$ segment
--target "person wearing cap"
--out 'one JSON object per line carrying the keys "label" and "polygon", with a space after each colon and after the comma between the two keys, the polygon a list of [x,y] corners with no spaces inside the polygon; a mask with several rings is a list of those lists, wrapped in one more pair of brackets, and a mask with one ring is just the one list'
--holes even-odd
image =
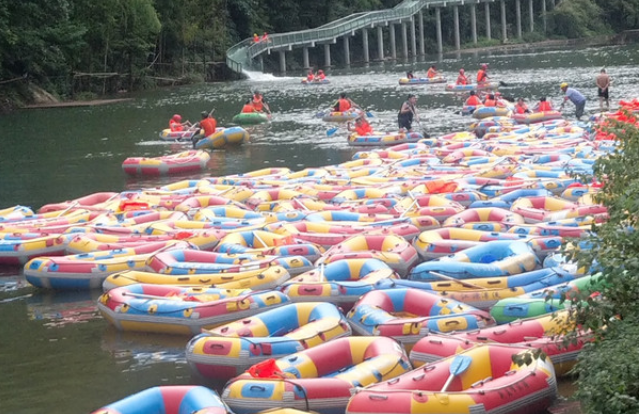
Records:
{"label": "person wearing cap", "polygon": [[479,71],[478,71],[476,79],[477,79],[477,84],[482,84],[488,82],[487,70],[488,68],[487,64],[481,64]]}
{"label": "person wearing cap", "polygon": [[586,98],[582,93],[575,89],[570,87],[567,82],[560,83],[560,88],[563,92],[565,96],[563,101],[560,106],[559,111],[561,111],[568,100],[570,100],[575,106],[575,115],[578,121],[583,115],[586,102]]}
{"label": "person wearing cap", "polygon": [[258,43],[260,41],[260,37],[255,33],[253,35],[253,41],[254,43]]}
{"label": "person wearing cap", "polygon": [[350,122],[347,125],[347,129],[352,132],[356,132],[360,136],[364,136],[373,134],[373,130],[370,124],[364,117],[365,116],[361,115],[357,119],[356,117],[354,128],[352,128]]}
{"label": "person wearing cap", "polygon": [[478,106],[483,105],[481,101],[477,95],[475,91],[470,91],[470,95],[468,99],[465,101],[465,105],[468,106]]}
{"label": "person wearing cap", "polygon": [[398,124],[400,131],[405,132],[412,132],[412,123],[415,118],[419,123],[419,119],[416,111],[416,107],[417,97],[413,94],[409,94],[407,99],[402,105],[398,114]]}
{"label": "person wearing cap", "polygon": [[438,72],[436,71],[436,67],[435,65],[431,65],[428,70],[426,74],[426,77],[430,79],[434,78],[434,77],[438,76]]}
{"label": "person wearing cap", "polygon": [[606,110],[609,110],[609,88],[611,81],[609,76],[606,72],[605,68],[602,68],[599,75],[597,75],[596,79],[596,83],[598,90],[597,92],[599,99],[600,110],[603,111],[603,104],[605,100]]}
{"label": "person wearing cap", "polygon": [[456,85],[466,85],[468,84],[468,80],[466,76],[465,77],[465,72],[463,68],[459,70],[459,74],[457,79],[456,81]]}
{"label": "person wearing cap", "polygon": [[181,122],[182,118],[179,114],[175,114],[170,120],[169,123],[169,127],[171,131],[171,132],[182,131],[184,130],[184,126],[191,126],[191,124],[188,120],[184,123]]}

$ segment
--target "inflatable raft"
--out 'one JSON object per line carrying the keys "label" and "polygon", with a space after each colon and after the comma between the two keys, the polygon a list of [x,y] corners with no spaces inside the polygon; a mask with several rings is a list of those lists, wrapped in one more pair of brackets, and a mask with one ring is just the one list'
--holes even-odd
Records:
{"label": "inflatable raft", "polygon": [[98,308],[104,317],[119,330],[193,335],[200,333],[202,329],[209,328],[242,318],[248,317],[260,312],[286,304],[290,299],[278,291],[247,292],[243,290],[192,287],[186,288],[171,286],[137,284],[110,290],[98,299]]}
{"label": "inflatable raft", "polygon": [[206,169],[206,165],[211,158],[207,151],[191,150],[165,156],[151,158],[141,157],[135,157],[127,158],[122,164],[123,171],[130,175],[150,175],[154,176],[199,171]]}
{"label": "inflatable raft", "polygon": [[394,133],[388,133],[374,132],[370,135],[366,135],[362,136],[355,133],[348,136],[348,144],[351,146],[389,146],[406,143],[414,143],[425,137],[419,132],[412,132],[404,133],[400,132]]}
{"label": "inflatable raft", "polygon": [[535,357],[531,355],[532,361],[529,365],[517,365],[511,360],[515,355],[523,356],[531,351],[524,348],[496,345],[483,345],[469,349],[458,354],[414,370],[387,381],[361,389],[351,398],[345,414],[401,414],[405,413],[418,414],[434,413],[461,414],[474,413],[478,414],[499,413],[531,413],[542,412],[552,404],[557,394],[557,384],[553,367],[551,362],[540,356]]}
{"label": "inflatable raft", "polygon": [[497,82],[486,82],[482,84],[468,84],[466,85],[448,84],[445,86],[445,90],[451,92],[467,92],[473,90],[477,91],[482,90],[496,90],[499,86]]}
{"label": "inflatable raft", "polygon": [[543,122],[558,119],[563,119],[562,113],[558,111],[543,111],[541,112],[535,112],[520,114],[515,114],[512,116],[515,121],[520,124],[527,124]]}
{"label": "inflatable raft", "polygon": [[268,114],[261,112],[253,112],[251,113],[240,113],[236,115],[232,118],[232,122],[239,125],[253,125],[265,123],[269,121]]}
{"label": "inflatable raft", "polygon": [[308,81],[310,80],[304,78],[304,79],[301,80],[301,83],[305,85],[323,85],[331,83],[329,79],[315,79],[311,81]]}
{"label": "inflatable raft", "polygon": [[277,358],[319,345],[333,339],[351,335],[351,330],[343,315],[334,304],[327,303],[297,303],[290,304],[221,326],[196,336],[189,341],[186,350],[186,357],[191,369],[204,377],[227,380],[243,372],[252,365],[271,358]]}
{"label": "inflatable raft", "polygon": [[358,110],[348,110],[350,111],[340,112],[336,111],[330,112],[322,117],[322,120],[326,122],[344,122],[353,121],[357,118],[362,115],[362,112]]}
{"label": "inflatable raft", "polygon": [[327,414],[343,413],[350,398],[355,389],[391,379],[410,370],[411,366],[403,350],[393,339],[382,337],[351,337],[333,340],[316,347],[283,357],[265,366],[254,366],[249,371],[232,380],[225,388],[222,393],[223,398],[236,414],[250,414],[266,408],[284,407]]}
{"label": "inflatable raft", "polygon": [[216,392],[205,387],[199,386],[161,386],[147,389],[94,411],[92,414],[131,414],[152,413],[175,414],[191,414],[195,413],[206,414],[232,414],[232,412],[220,398]]}
{"label": "inflatable raft", "polygon": [[442,76],[437,76],[430,78],[426,77],[414,78],[399,78],[399,85],[412,85],[429,84],[446,83],[446,78]]}
{"label": "inflatable raft", "polygon": [[194,137],[198,133],[199,129],[195,128],[193,129],[188,129],[180,131],[172,131],[169,129],[165,129],[160,132],[159,136],[162,140],[171,141],[179,141],[177,142],[186,141],[191,142]]}
{"label": "inflatable raft", "polygon": [[236,127],[222,128],[218,128],[216,132],[209,136],[201,139],[194,144],[195,149],[220,149],[229,146],[240,145],[248,141],[249,135],[247,131],[241,127],[237,126]]}

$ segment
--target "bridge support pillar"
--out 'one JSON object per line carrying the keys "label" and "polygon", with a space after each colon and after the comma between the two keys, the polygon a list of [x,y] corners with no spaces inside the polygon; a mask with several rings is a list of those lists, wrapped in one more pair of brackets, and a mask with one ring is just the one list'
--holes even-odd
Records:
{"label": "bridge support pillar", "polygon": [[502,38],[502,42],[507,42],[507,30],[506,15],[505,0],[501,0],[500,2],[501,14],[501,22]]}
{"label": "bridge support pillar", "polygon": [[517,37],[519,39],[523,38],[522,37],[522,32],[521,11],[521,0],[515,0],[516,16]]}
{"label": "bridge support pillar", "polygon": [[443,52],[442,32],[441,17],[441,9],[442,8],[438,7],[435,9],[436,19],[436,30],[437,48],[438,54],[442,54]]}
{"label": "bridge support pillar", "polygon": [[534,15],[533,4],[533,0],[528,0],[529,12],[529,26],[530,32],[534,32]]}
{"label": "bridge support pillar", "polygon": [[418,12],[419,26],[419,32],[420,36],[419,39],[420,55],[423,56],[425,55],[425,41],[424,26],[423,13],[421,10]]}
{"label": "bridge support pillar", "polygon": [[391,53],[391,57],[393,60],[397,60],[396,45],[396,29],[395,24],[391,24],[390,27],[390,39]]}
{"label": "bridge support pillar", "polygon": [[490,3],[486,2],[487,3],[484,3],[485,12],[486,36],[489,41],[491,38],[491,28],[490,7]]}
{"label": "bridge support pillar", "polygon": [[415,57],[418,55],[417,49],[416,34],[415,20],[412,16],[410,23],[410,30],[411,46],[412,56]]}
{"label": "bridge support pillar", "polygon": [[260,69],[260,71],[264,72],[264,61],[263,56],[261,53],[258,57],[258,62]]}
{"label": "bridge support pillar", "polygon": [[471,29],[471,33],[473,44],[477,45],[477,27],[476,8],[476,4],[470,4],[470,11]]}
{"label": "bridge support pillar", "polygon": [[384,61],[384,53],[383,32],[383,27],[378,25],[377,30],[377,40],[378,54],[378,58],[380,61]]}
{"label": "bridge support pillar", "polygon": [[284,50],[282,50],[278,52],[279,54],[280,72],[284,73],[285,71],[286,73],[286,55]]}
{"label": "bridge support pillar", "polygon": [[325,45],[324,43],[325,64],[324,66],[326,67],[330,67],[331,65],[331,59],[330,48],[330,44],[326,43]]}
{"label": "bridge support pillar", "polygon": [[402,37],[403,55],[404,59],[408,59],[409,56],[408,53],[407,25],[404,21],[402,24],[401,22],[402,33]]}
{"label": "bridge support pillar", "polygon": [[362,29],[363,43],[363,51],[364,61],[365,63],[369,63],[370,59],[369,52],[368,31],[367,27]]}
{"label": "bridge support pillar", "polygon": [[546,32],[547,28],[547,16],[546,18],[547,9],[546,0],[542,0],[542,11],[543,27],[543,31]]}
{"label": "bridge support pillar", "polygon": [[310,67],[309,56],[309,52],[308,47],[303,47],[303,65],[304,69],[309,69]]}
{"label": "bridge support pillar", "polygon": [[455,45],[456,50],[460,50],[461,47],[460,42],[460,36],[459,15],[459,7],[457,6],[453,6],[454,29],[454,33]]}
{"label": "bridge support pillar", "polygon": [[343,41],[344,57],[345,65],[349,66],[351,62],[350,61],[350,43],[349,36],[345,36],[343,37]]}

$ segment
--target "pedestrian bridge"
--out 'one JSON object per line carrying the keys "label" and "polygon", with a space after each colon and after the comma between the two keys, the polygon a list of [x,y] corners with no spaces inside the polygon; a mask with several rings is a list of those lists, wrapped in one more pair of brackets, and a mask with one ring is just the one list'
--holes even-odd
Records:
{"label": "pedestrian bridge", "polygon": [[[441,8],[453,7],[455,47],[459,51],[461,43],[459,17],[459,7],[470,7],[471,39],[477,44],[477,6],[483,3],[483,13],[486,20],[486,38],[492,39],[491,27],[490,6],[494,3],[499,3],[501,10],[501,41],[507,41],[506,7],[515,7],[517,37],[522,38],[522,24],[521,1],[527,1],[529,22],[528,29],[533,32],[535,21],[535,3],[537,3],[537,14],[542,18],[544,31],[546,24],[546,13],[548,5],[553,8],[558,1],[554,0],[406,0],[391,9],[353,14],[313,29],[277,34],[269,34],[269,38],[255,43],[252,38],[246,39],[227,50],[226,59],[227,67],[240,74],[245,70],[262,70],[263,66],[262,58],[264,53],[279,52],[280,72],[286,72],[286,52],[298,48],[303,48],[304,68],[310,68],[308,49],[320,45],[324,47],[325,67],[331,66],[330,45],[337,43],[338,39],[343,40],[344,60],[346,64],[350,64],[350,37],[361,34],[363,38],[363,53],[365,62],[369,62],[368,31],[377,29],[377,60],[384,60],[383,30],[387,27],[390,31],[390,58],[397,59],[396,34],[396,27],[400,25],[402,42],[402,57],[407,58],[425,54],[425,41],[423,9],[435,9],[437,45],[439,54],[443,52]],[[408,36],[410,31],[410,52]],[[416,49],[419,39],[419,50]]]}

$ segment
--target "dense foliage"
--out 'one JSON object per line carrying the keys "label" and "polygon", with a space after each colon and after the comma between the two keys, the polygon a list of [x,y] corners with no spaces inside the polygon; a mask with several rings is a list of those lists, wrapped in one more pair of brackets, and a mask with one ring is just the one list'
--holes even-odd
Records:
{"label": "dense foliage", "polygon": [[585,267],[602,271],[607,282],[601,291],[601,300],[594,301],[587,297],[576,297],[574,301],[587,300],[590,306],[580,308],[576,316],[583,328],[593,330],[596,340],[585,348],[575,369],[579,375],[577,397],[582,403],[586,413],[639,413],[639,358],[637,345],[639,338],[639,234],[636,230],[639,226],[639,177],[631,166],[639,164],[639,128],[633,123],[637,120],[631,118],[631,123],[615,121],[608,127],[618,138],[618,147],[612,154],[597,161],[594,168],[595,178],[604,184],[603,189],[593,196],[595,200],[608,206],[609,221],[592,229],[596,232],[588,239],[592,249],[573,250],[572,257]]}
{"label": "dense foliage", "polygon": [[[401,0],[78,0],[21,0],[0,2],[0,88],[7,89],[6,85],[27,75],[31,81],[60,96],[72,96],[80,92],[107,93],[142,87],[158,79],[217,77],[214,72],[219,68],[212,62],[222,62],[227,48],[254,33],[278,33],[316,27],[355,12],[395,7]],[[637,27],[639,20],[639,0],[563,0],[549,15],[549,35],[576,37]],[[424,9],[427,49],[435,49],[434,10]],[[444,44],[452,44],[451,7],[442,10]],[[469,42],[469,8],[463,5],[460,9],[462,42]],[[493,38],[499,38],[500,9],[495,2],[491,7]],[[514,2],[507,2],[509,39],[513,39]],[[358,47],[359,37],[354,36],[352,51],[356,62],[362,49]],[[485,32],[485,21],[480,15],[476,25],[480,36]],[[338,65],[341,44],[335,46]]]}

